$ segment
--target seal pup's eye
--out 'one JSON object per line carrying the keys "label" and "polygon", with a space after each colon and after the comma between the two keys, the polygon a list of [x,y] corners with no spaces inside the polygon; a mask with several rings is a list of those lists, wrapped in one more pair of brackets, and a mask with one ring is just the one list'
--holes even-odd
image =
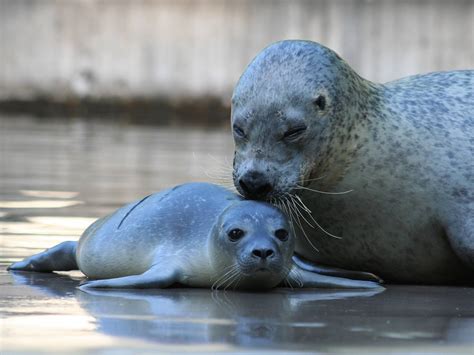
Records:
{"label": "seal pup's eye", "polygon": [[279,230],[275,231],[275,235],[280,241],[284,241],[288,240],[289,234],[287,230],[283,229],[277,229]]}
{"label": "seal pup's eye", "polygon": [[245,234],[245,233],[243,230],[236,228],[229,231],[228,234],[229,239],[233,242],[235,242],[241,239]]}
{"label": "seal pup's eye", "polygon": [[326,106],[326,99],[323,95],[319,95],[314,101],[313,103],[321,110],[324,110]]}
{"label": "seal pup's eye", "polygon": [[233,131],[234,133],[237,137],[245,139],[246,137],[245,133],[243,129],[237,125],[233,125]]}
{"label": "seal pup's eye", "polygon": [[290,140],[294,140],[298,138],[306,131],[307,127],[305,126],[300,126],[293,128],[284,133],[284,139]]}

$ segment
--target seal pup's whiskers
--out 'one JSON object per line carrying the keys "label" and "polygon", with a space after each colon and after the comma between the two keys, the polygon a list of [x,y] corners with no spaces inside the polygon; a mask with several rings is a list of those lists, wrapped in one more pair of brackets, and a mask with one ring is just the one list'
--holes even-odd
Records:
{"label": "seal pup's whiskers", "polygon": [[228,288],[241,277],[240,269],[239,271],[238,268],[231,278],[227,281],[227,285],[224,287],[224,291],[228,290],[226,289]]}
{"label": "seal pup's whiskers", "polygon": [[287,286],[290,287],[293,291],[293,287],[289,281],[289,268],[285,267],[286,276],[285,277],[283,281],[284,286],[285,285],[289,285]]}
{"label": "seal pup's whiskers", "polygon": [[330,192],[313,189],[297,184],[295,188],[295,190],[305,190],[317,193],[331,195],[340,195],[349,193],[354,191],[352,189],[350,190],[339,192]]}
{"label": "seal pup's whiskers", "polygon": [[297,270],[293,270],[293,272],[290,268],[286,267],[285,269],[287,270],[287,275],[285,278],[285,284],[286,284],[293,290],[294,288],[292,282],[293,281],[295,281],[297,287],[302,288],[304,285],[300,274]]}
{"label": "seal pup's whiskers", "polygon": [[232,274],[238,266],[237,263],[236,263],[224,268],[223,272],[224,271],[227,271],[221,276],[212,284],[211,289],[212,290],[218,290],[221,285],[226,281],[230,274]]}
{"label": "seal pup's whiskers", "polygon": [[237,263],[235,263],[231,265],[223,269],[225,270],[222,271],[227,271],[221,276],[212,284],[211,289],[212,290],[218,290],[220,286],[222,286],[225,282],[230,274],[232,274],[239,267]]}
{"label": "seal pup's whiskers", "polygon": [[290,273],[296,282],[298,286],[298,287],[302,288],[304,284],[303,283],[301,274],[299,270],[295,269],[291,270],[290,269]]}
{"label": "seal pup's whiskers", "polygon": [[235,279],[240,273],[239,269],[238,271],[238,266],[233,269],[233,270],[218,286],[218,288],[225,285],[224,290],[226,290],[232,283]]}
{"label": "seal pup's whiskers", "polygon": [[240,274],[233,288],[233,290],[235,290],[240,282],[243,278],[244,277],[243,274]]}
{"label": "seal pup's whiskers", "polygon": [[222,277],[219,281],[219,283],[212,289],[217,290],[219,290],[219,288],[226,284],[227,281],[232,278],[233,274],[235,273],[235,269],[233,269],[229,274],[224,277]]}

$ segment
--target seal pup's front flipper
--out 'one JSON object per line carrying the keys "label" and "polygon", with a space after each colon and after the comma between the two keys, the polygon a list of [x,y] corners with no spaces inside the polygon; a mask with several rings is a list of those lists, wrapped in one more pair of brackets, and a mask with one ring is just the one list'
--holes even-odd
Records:
{"label": "seal pup's front flipper", "polygon": [[324,275],[302,269],[295,264],[293,264],[286,279],[286,284],[294,288],[332,288],[355,289],[369,289],[384,288],[379,283],[370,281],[358,280],[344,278]]}
{"label": "seal pup's front flipper", "polygon": [[161,264],[156,264],[142,274],[121,277],[109,279],[95,280],[89,281],[79,286],[79,290],[85,290],[89,288],[142,288],[140,289],[149,288],[166,288],[179,281],[179,274],[178,270],[172,267]]}
{"label": "seal pup's front flipper", "polygon": [[24,260],[14,263],[7,268],[7,270],[26,271],[48,272],[57,271],[63,271],[78,270],[78,266],[76,260],[76,254],[77,242],[73,241],[65,241],[47,250],[24,259]]}
{"label": "seal pup's front flipper", "polygon": [[332,276],[343,278],[347,278],[356,280],[360,280],[371,281],[379,283],[383,283],[383,280],[375,274],[367,272],[349,270],[333,267],[319,265],[300,256],[294,253],[293,258],[293,262],[301,269],[311,272],[317,273],[321,275]]}

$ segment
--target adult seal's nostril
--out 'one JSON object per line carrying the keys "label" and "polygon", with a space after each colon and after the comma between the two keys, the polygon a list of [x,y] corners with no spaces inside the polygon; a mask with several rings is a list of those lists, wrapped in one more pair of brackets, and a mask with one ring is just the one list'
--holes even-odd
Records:
{"label": "adult seal's nostril", "polygon": [[255,257],[260,258],[264,260],[268,258],[270,258],[274,256],[275,252],[271,249],[255,249],[252,251],[252,255]]}
{"label": "adult seal's nostril", "polygon": [[253,199],[263,199],[267,197],[269,193],[273,191],[273,187],[270,183],[266,178],[264,174],[256,171],[252,171],[243,175],[239,180],[239,185],[246,197]]}

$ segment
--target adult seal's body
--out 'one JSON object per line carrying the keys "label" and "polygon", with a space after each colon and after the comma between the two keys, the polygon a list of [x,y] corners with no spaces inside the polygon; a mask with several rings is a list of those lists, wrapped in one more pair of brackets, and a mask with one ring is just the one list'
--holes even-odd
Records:
{"label": "adult seal's body", "polygon": [[[216,185],[201,183],[189,183],[148,196],[137,202],[125,206],[114,213],[93,223],[83,234],[78,242],[64,242],[46,251],[11,265],[9,270],[36,271],[60,271],[80,269],[85,275],[94,280],[84,284],[81,288],[162,288],[178,283],[188,286],[222,288],[234,287],[254,289],[275,287],[281,283],[294,287],[377,288],[379,284],[369,281],[352,280],[306,271],[293,264],[294,236],[289,232],[287,219],[279,210],[269,204],[252,201],[245,201],[236,195]],[[374,279],[372,275],[360,273],[353,275],[348,271],[347,276]],[[311,264],[303,265],[307,269],[314,269]],[[343,270],[338,275],[346,275]],[[295,259],[301,266],[301,260]]]}
{"label": "adult seal's body", "polygon": [[297,230],[296,252],[313,261],[327,265],[371,271],[390,281],[414,283],[474,283],[474,71],[441,72],[414,76],[385,84],[375,84],[360,77],[333,51],[316,43],[307,41],[283,41],[267,47],[251,62],[236,86],[232,101],[232,121],[235,143],[234,184],[246,197],[275,202],[287,210]]}

